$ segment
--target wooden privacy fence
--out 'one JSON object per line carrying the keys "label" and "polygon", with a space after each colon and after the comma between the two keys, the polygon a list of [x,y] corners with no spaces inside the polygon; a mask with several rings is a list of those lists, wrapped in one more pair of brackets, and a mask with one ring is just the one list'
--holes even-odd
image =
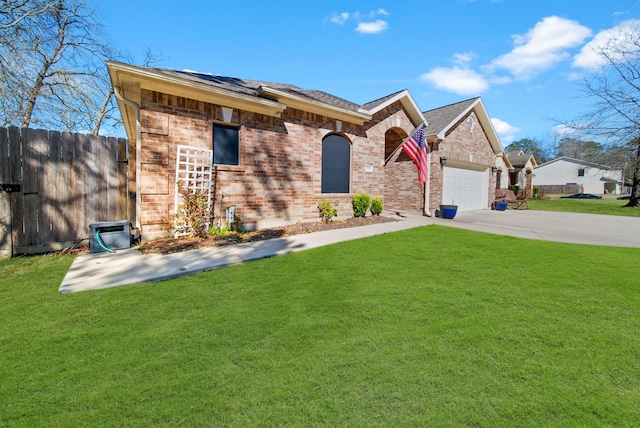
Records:
{"label": "wooden privacy fence", "polygon": [[539,194],[550,195],[572,194],[581,192],[581,186],[577,184],[566,184],[564,185],[540,185],[536,186],[539,190]]}
{"label": "wooden privacy fence", "polygon": [[41,253],[70,247],[89,237],[89,226],[92,222],[134,219],[135,201],[129,197],[128,169],[135,168],[135,162],[130,155],[135,150],[129,150],[127,139],[82,134],[13,127],[0,128],[0,234],[0,256]]}

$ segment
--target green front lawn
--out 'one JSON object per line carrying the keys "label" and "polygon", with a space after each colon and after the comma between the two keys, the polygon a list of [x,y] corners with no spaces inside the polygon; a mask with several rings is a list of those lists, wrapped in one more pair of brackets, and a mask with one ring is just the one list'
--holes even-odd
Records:
{"label": "green front lawn", "polygon": [[632,426],[640,420],[640,249],[572,245],[519,239],[436,226],[428,226],[245,264],[170,281],[65,295],[57,295],[57,287],[73,258],[44,256],[0,261],[0,426],[449,426]]}
{"label": "green front lawn", "polygon": [[623,208],[624,205],[628,203],[628,200],[604,199],[563,199],[558,197],[550,199],[528,199],[527,201],[530,208],[535,210],[556,211],[609,215],[623,216],[640,217],[640,208]]}

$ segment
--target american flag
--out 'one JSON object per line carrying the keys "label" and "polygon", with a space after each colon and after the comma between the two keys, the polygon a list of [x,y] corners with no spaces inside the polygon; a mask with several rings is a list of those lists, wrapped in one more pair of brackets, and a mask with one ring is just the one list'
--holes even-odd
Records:
{"label": "american flag", "polygon": [[426,142],[424,134],[424,126],[423,124],[418,127],[416,132],[403,144],[402,148],[409,156],[417,167],[418,169],[420,183],[423,184],[428,180],[428,168],[427,163]]}

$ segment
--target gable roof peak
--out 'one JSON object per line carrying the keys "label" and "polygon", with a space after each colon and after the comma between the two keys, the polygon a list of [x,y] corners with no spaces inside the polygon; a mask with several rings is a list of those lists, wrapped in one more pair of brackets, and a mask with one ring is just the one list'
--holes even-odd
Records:
{"label": "gable roof peak", "polygon": [[379,98],[368,102],[362,105],[362,107],[368,110],[371,110],[380,105],[406,91],[408,89],[404,89]]}
{"label": "gable roof peak", "polygon": [[477,117],[488,138],[493,150],[496,155],[503,152],[503,147],[480,96],[465,100],[423,112],[423,113],[430,125],[425,129],[425,135],[429,138],[439,140],[444,140],[448,134],[456,125],[463,118],[472,111],[475,111]]}
{"label": "gable roof peak", "polygon": [[423,112],[429,124],[425,132],[426,135],[438,136],[438,138],[443,139],[447,131],[463,116],[467,113],[477,104],[481,102],[479,97],[466,100],[440,107]]}
{"label": "gable roof peak", "polygon": [[521,149],[517,149],[515,150],[506,150],[505,153],[508,156],[524,156],[526,153]]}
{"label": "gable roof peak", "polygon": [[420,110],[415,101],[408,90],[405,89],[367,103],[361,107],[373,115],[396,102],[400,102],[416,127],[421,124],[429,125],[424,115]]}

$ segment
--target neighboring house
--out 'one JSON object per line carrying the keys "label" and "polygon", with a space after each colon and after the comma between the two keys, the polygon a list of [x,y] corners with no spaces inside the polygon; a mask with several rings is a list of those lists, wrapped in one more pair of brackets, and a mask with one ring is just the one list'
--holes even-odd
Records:
{"label": "neighboring house", "polygon": [[[291,85],[156,68],[140,67],[109,61],[107,65],[127,134],[136,147],[136,153],[129,156],[135,164],[136,225],[145,239],[164,234],[171,229],[176,210],[178,181],[199,183],[211,179],[210,192],[213,211],[224,221],[226,209],[232,206],[246,228],[264,228],[302,221],[318,220],[317,200],[327,199],[337,208],[340,218],[352,215],[351,201],[354,194],[362,192],[382,197],[387,209],[429,214],[443,202],[441,156],[451,159],[451,167],[458,165],[470,171],[487,173],[489,155],[500,146],[480,99],[473,100],[450,119],[455,121],[428,136],[430,179],[427,186],[419,184],[416,167],[399,147],[419,125],[430,125],[408,91],[404,90],[362,105],[356,104],[321,91],[303,89]],[[483,176],[481,202],[474,209],[487,208],[491,202],[485,189],[491,181]]]}
{"label": "neighboring house", "polygon": [[496,184],[495,157],[504,150],[480,97],[474,98],[443,107],[423,112],[429,124],[426,130],[427,139],[433,149],[431,158],[430,185],[431,205],[434,209],[440,204],[456,204],[459,211],[469,211],[489,208],[494,200],[494,189]]}
{"label": "neighboring house", "polygon": [[495,189],[507,189],[510,184],[510,178],[509,171],[514,170],[514,168],[509,159],[504,153],[502,153],[496,157],[495,171],[496,169],[496,178],[495,180],[496,184]]}
{"label": "neighboring house", "polygon": [[600,194],[607,193],[616,194],[620,194],[622,190],[623,174],[622,170],[609,167],[568,157],[561,157],[535,167],[533,181],[534,186],[553,186],[576,185],[585,193]]}
{"label": "neighboring house", "polygon": [[535,158],[532,154],[527,154],[522,150],[514,150],[510,151],[505,151],[502,156],[507,159],[511,167],[508,172],[509,178],[509,185],[515,185],[519,187],[519,189],[524,189],[527,197],[531,197],[533,190],[533,173],[534,169],[537,165]]}

